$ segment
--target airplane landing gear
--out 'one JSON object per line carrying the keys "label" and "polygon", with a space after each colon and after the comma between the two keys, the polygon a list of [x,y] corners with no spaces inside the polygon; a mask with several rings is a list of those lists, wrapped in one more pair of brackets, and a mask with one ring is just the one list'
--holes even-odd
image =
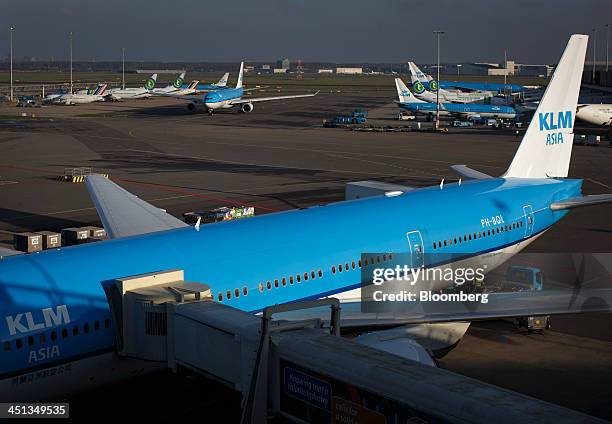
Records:
{"label": "airplane landing gear", "polygon": [[210,116],[212,117],[214,112],[213,109],[208,109],[207,111],[209,115]]}

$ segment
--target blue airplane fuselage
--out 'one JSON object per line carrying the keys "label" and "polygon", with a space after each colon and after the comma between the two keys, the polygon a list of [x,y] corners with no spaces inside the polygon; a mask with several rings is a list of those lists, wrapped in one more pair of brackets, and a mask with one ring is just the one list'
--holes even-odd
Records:
{"label": "blue airplane fuselage", "polygon": [[204,225],[198,230],[189,227],[0,259],[0,338],[1,344],[0,379],[101,352],[113,352],[115,342],[108,303],[101,285],[107,280],[170,269],[183,269],[187,280],[209,284],[215,300],[246,311],[258,311],[270,305],[320,297],[353,289],[360,285],[359,259],[364,252],[409,253],[408,232],[420,232],[425,253],[437,253],[435,261],[450,261],[482,255],[528,242],[565,216],[566,211],[551,211],[550,203],[580,195],[582,180],[558,179],[502,179],[496,178],[418,189],[393,197],[375,197],[265,215],[247,219]]}
{"label": "blue airplane fuselage", "polygon": [[[461,114],[497,117],[511,119],[517,116],[516,110],[511,106],[479,104],[471,103],[440,103],[440,109],[441,113],[446,112],[454,114]],[[407,103],[399,103],[400,107],[407,110],[423,113],[436,113],[437,107],[436,103],[422,102],[409,102]]]}

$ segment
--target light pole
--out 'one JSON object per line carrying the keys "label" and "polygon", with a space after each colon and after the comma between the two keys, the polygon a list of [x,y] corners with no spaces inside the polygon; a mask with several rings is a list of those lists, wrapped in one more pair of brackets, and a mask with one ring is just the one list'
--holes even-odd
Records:
{"label": "light pole", "polygon": [[507,85],[507,76],[508,72],[507,63],[507,50],[504,50],[504,91],[506,91]]}
{"label": "light pole", "polygon": [[606,72],[610,71],[609,70],[609,30],[610,24],[607,24],[605,25],[606,29]]}
{"label": "light pole", "polygon": [[125,90],[125,48],[122,48],[122,89]]}
{"label": "light pole", "polygon": [[10,101],[12,102],[14,98],[13,77],[13,33],[14,27],[10,25]]}
{"label": "light pole", "polygon": [[440,110],[439,93],[440,69],[440,35],[444,34],[444,31],[436,30],[432,32],[437,36],[437,76],[436,85],[437,83],[436,92],[436,116],[435,129],[438,130],[439,128],[439,114]]}
{"label": "light pole", "polygon": [[592,79],[591,84],[594,84],[595,82],[595,72],[596,52],[596,36],[597,34],[596,29],[593,29],[593,62],[592,75]]}
{"label": "light pole", "polygon": [[462,64],[457,64],[457,76],[461,75],[460,74],[460,70],[462,66]]}
{"label": "light pole", "polygon": [[73,92],[73,35],[72,30],[69,34],[70,57],[70,94],[74,93]]}

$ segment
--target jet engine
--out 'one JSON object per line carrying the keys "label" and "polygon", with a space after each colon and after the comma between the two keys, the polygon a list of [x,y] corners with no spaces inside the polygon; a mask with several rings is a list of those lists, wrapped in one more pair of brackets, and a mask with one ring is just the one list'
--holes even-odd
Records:
{"label": "jet engine", "polygon": [[196,105],[192,102],[193,103],[188,103],[187,106],[188,110],[193,111],[196,109]]}
{"label": "jet engine", "polygon": [[440,359],[457,345],[469,327],[469,322],[450,322],[448,323],[428,323],[402,326],[392,329],[365,333],[359,336],[354,340],[358,343],[431,366],[437,366],[436,359]]}
{"label": "jet engine", "polygon": [[241,111],[244,113],[250,113],[253,109],[254,107],[252,103],[244,103],[241,107]]}

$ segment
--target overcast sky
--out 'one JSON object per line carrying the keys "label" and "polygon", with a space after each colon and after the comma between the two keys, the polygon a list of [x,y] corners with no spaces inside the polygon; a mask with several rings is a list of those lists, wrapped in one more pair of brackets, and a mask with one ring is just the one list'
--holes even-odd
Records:
{"label": "overcast sky", "polygon": [[447,31],[442,40],[442,60],[448,62],[503,61],[503,49],[508,48],[509,58],[524,63],[553,63],[557,61],[570,33],[591,33],[593,28],[598,28],[598,60],[605,60],[605,23],[612,23],[612,0],[295,0],[228,0],[216,2],[205,0],[1,0],[0,28],[6,29],[0,39],[0,54],[5,57],[8,50],[8,27],[13,24],[15,56],[62,60],[68,57],[68,31],[74,31],[74,60],[121,60],[121,47],[125,47],[129,60],[190,61],[272,61],[283,55],[293,60],[343,62],[403,62],[410,59],[421,63],[435,61],[435,42],[431,30],[440,29]]}

